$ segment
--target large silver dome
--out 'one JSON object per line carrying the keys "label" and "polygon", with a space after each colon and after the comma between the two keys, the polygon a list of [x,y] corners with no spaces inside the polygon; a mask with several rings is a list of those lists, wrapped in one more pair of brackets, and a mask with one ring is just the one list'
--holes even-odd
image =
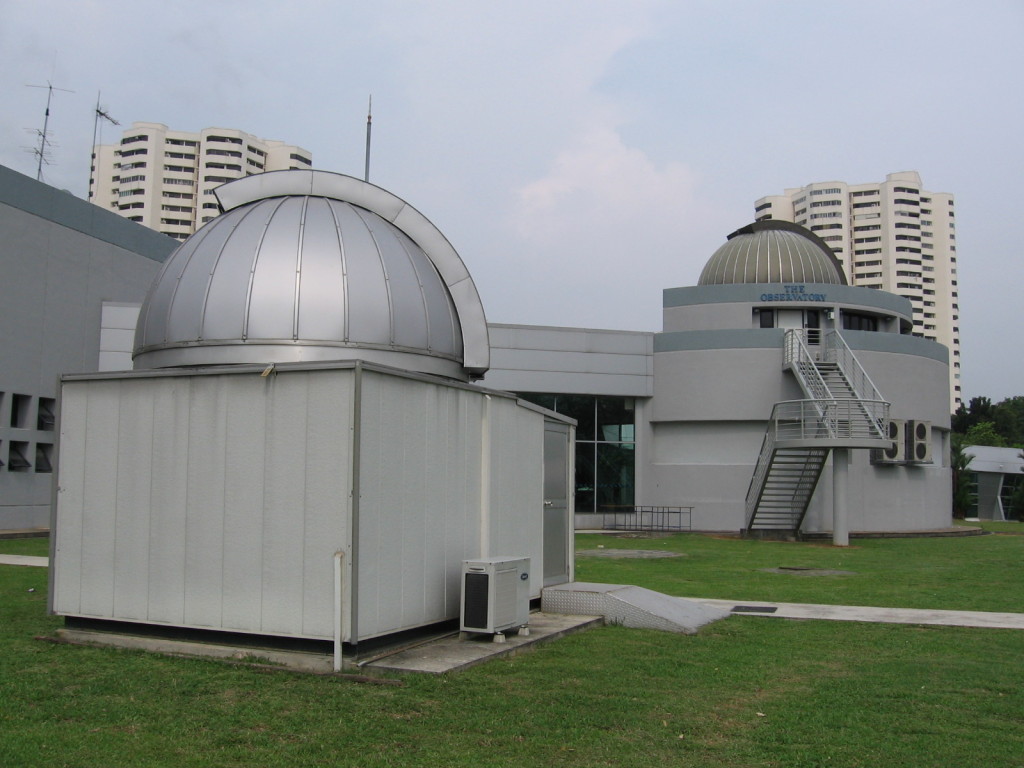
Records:
{"label": "large silver dome", "polygon": [[805,283],[848,284],[842,267],[827,244],[816,235],[795,223],[772,220],[766,220],[748,225],[730,234],[727,241],[708,260],[699,278],[698,285],[712,285],[746,283]]}
{"label": "large silver dome", "polygon": [[282,171],[253,176],[219,187],[216,194],[225,212],[182,244],[167,261],[150,290],[139,317],[133,355],[136,368],[361,359],[411,370],[463,379],[480,376],[488,369],[489,355],[486,321],[476,289],[461,259],[440,232],[416,210],[384,190],[351,177],[319,171]]}

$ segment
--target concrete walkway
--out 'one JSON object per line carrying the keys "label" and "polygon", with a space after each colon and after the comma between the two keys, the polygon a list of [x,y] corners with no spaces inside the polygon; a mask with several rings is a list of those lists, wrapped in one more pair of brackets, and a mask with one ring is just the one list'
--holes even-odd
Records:
{"label": "concrete walkway", "polygon": [[41,567],[48,567],[48,557],[6,554],[0,554],[0,565],[15,565]]}
{"label": "concrete walkway", "polygon": [[689,600],[725,609],[738,616],[752,616],[778,618],[869,622],[970,627],[1016,629],[1024,629],[1024,613],[939,610],[786,603],[773,603],[754,601],[737,601],[689,598]]}
{"label": "concrete walkway", "polygon": [[[916,609],[814,604],[779,603],[696,598],[686,599],[723,609],[735,615],[778,618],[868,622],[992,628],[1024,629],[1024,613]],[[48,557],[0,554],[0,565],[14,565],[48,567]],[[548,633],[540,632],[541,637]]]}

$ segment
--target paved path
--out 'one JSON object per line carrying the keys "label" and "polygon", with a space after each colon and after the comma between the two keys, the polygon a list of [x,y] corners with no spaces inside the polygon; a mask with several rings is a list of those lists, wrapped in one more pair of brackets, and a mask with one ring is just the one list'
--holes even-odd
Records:
{"label": "paved path", "polygon": [[6,554],[0,554],[0,565],[15,565],[44,567],[48,567],[48,558],[40,556],[33,556]]}
{"label": "paved path", "polygon": [[[787,603],[691,598],[687,599],[722,608],[736,615],[780,618],[870,622],[993,628],[1024,629],[1024,613],[940,610]],[[48,567],[48,557],[0,554],[0,565],[12,565]]]}
{"label": "paved path", "polygon": [[730,611],[735,615],[798,619],[811,619],[845,621],[995,628],[1024,629],[1024,613],[939,610],[786,603],[771,603],[756,601],[737,601],[710,599],[696,599],[696,601],[720,607]]}

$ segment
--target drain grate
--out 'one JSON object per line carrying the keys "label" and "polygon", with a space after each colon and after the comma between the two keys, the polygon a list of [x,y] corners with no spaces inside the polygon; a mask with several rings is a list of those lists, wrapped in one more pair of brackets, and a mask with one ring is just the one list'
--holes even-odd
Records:
{"label": "drain grate", "polygon": [[732,613],[773,613],[779,609],[774,606],[762,606],[740,605],[736,605],[731,610]]}

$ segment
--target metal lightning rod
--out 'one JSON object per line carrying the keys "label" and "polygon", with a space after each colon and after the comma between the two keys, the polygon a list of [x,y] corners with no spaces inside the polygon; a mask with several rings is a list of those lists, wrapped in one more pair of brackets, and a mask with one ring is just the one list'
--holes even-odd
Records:
{"label": "metal lightning rod", "polygon": [[364,176],[364,181],[369,182],[370,160],[371,134],[372,122],[372,93],[369,97],[366,133],[365,163]]}
{"label": "metal lightning rod", "polygon": [[47,86],[35,85],[29,85],[26,87],[47,88],[48,90],[47,104],[46,106],[43,129],[40,135],[40,144],[39,149],[35,151],[38,156],[37,181],[42,181],[42,167],[44,163],[47,150],[48,138],[48,124],[50,113],[50,108],[53,91],[57,90],[71,93],[75,92],[67,89],[60,88],[56,88],[48,81]]}

